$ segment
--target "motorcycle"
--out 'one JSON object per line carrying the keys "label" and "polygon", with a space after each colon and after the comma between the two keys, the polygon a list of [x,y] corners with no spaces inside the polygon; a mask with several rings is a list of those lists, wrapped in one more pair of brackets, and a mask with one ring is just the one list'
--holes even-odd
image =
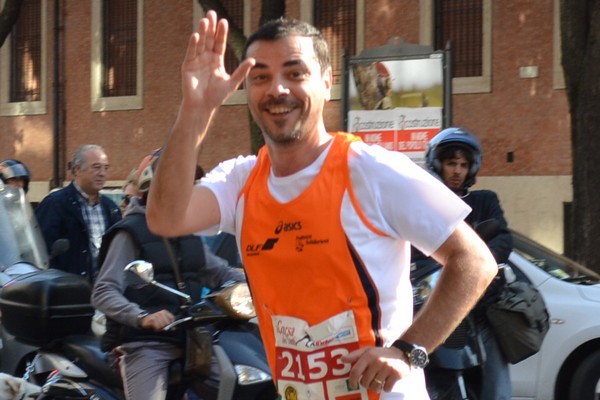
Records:
{"label": "motorcycle", "polygon": [[[36,351],[26,357],[24,379],[42,387],[39,399],[94,399],[117,400],[124,398],[122,382],[118,372],[109,365],[108,354],[100,350],[100,338],[90,333],[90,324],[94,311],[89,302],[91,286],[84,278],[62,271],[50,269],[21,275],[7,283],[0,294],[0,309],[5,329],[15,336],[15,340],[38,347]],[[211,333],[212,351],[220,368],[219,380],[217,388],[199,377],[194,380],[193,388],[195,393],[203,399],[275,399],[277,396],[256,324],[248,320],[253,312],[249,291],[245,283],[236,283],[204,296],[199,303],[184,306],[178,319],[168,329],[178,326],[201,326]],[[184,374],[181,361],[177,360],[170,367],[168,399],[181,399],[191,382]],[[147,284],[160,285],[152,279],[151,264],[139,261],[129,265],[128,271],[137,271]]]}
{"label": "motorcycle", "polygon": [[[27,273],[48,269],[50,257],[47,253],[46,246],[31,206],[27,199],[23,190],[11,185],[5,185],[0,180],[0,289],[15,277]],[[24,370],[20,363],[25,355],[36,351],[37,347],[24,344],[18,341],[0,325],[0,371],[12,375],[17,375]],[[59,252],[64,244],[58,243],[55,250]]]}
{"label": "motorcycle", "polygon": [[[0,360],[3,372],[16,377],[22,377],[27,381],[42,388],[38,399],[96,399],[117,400],[124,399],[121,379],[117,371],[110,366],[107,353],[100,350],[100,338],[91,332],[91,322],[95,312],[90,303],[91,286],[87,280],[77,275],[47,267],[53,254],[64,252],[69,243],[56,242],[49,256],[32,210],[21,189],[0,184],[0,312],[2,316]],[[212,351],[220,367],[218,388],[195,381],[194,389],[201,388],[198,394],[203,400],[262,399],[273,399],[277,397],[257,325],[251,321],[249,314],[240,313],[240,304],[251,304],[249,292],[232,285],[205,296],[200,303],[182,307],[180,322],[205,327],[211,332]],[[180,399],[189,381],[183,373],[182,363],[178,360],[170,367],[169,398]]]}
{"label": "motorcycle", "polygon": [[[471,312],[449,336],[430,356],[430,361],[425,370],[427,389],[432,400],[477,400],[479,397],[477,385],[469,384],[465,379],[465,375],[473,371],[484,363],[486,356],[482,337],[476,325],[474,316]],[[411,265],[411,280],[413,287],[413,305],[415,313],[419,311],[429,296],[441,274],[441,265],[431,258],[414,259]],[[485,242],[497,235],[501,227],[496,220],[487,220],[480,223],[475,230]]]}
{"label": "motorcycle", "polygon": [[257,323],[251,320],[256,317],[249,289],[245,282],[226,282],[219,291],[204,295],[198,303],[190,304],[190,295],[155,281],[152,264],[138,259],[128,264],[125,268],[129,281],[135,284],[150,284],[181,297],[185,300],[180,314],[174,322],[163,329],[168,330],[179,328],[190,329],[201,327],[202,333],[212,332],[212,352],[216,357],[220,370],[219,385],[217,390],[205,381],[195,381],[194,392],[204,399],[274,399],[278,397],[259,332]]}

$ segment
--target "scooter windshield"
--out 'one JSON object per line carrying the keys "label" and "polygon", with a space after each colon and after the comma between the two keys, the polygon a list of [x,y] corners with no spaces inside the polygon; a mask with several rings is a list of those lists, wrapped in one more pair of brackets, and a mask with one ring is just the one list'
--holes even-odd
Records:
{"label": "scooter windshield", "polygon": [[13,273],[26,272],[23,267],[28,264],[39,269],[47,269],[49,264],[47,249],[32,209],[22,189],[9,185],[0,184],[0,272]]}

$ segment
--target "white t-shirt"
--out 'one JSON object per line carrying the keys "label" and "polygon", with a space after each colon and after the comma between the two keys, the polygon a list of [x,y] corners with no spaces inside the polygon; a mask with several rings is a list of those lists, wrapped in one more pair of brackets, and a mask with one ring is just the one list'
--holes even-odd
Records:
{"label": "white t-shirt", "polygon": [[[401,153],[388,151],[379,146],[368,145],[362,142],[352,142],[348,153],[350,176],[352,187],[360,208],[370,223],[388,237],[379,235],[367,228],[358,216],[348,193],[344,195],[341,212],[342,227],[367,269],[378,291],[379,305],[381,312],[381,333],[385,347],[390,345],[412,324],[412,288],[410,282],[410,243],[428,256],[437,249],[471,210],[467,205],[441,182]],[[239,235],[243,219],[243,198],[237,199],[256,161],[256,156],[246,156],[223,162],[198,183],[210,188],[216,196],[220,206],[221,222],[215,229]],[[302,193],[318,174],[328,153],[329,147],[309,166],[295,174],[284,177],[269,176],[269,189],[273,197],[283,203],[289,202]],[[382,399],[399,399],[404,398],[400,393],[404,393],[408,399],[421,398],[422,393],[415,393],[414,388],[422,388],[422,373],[414,373],[409,378],[399,381],[393,390],[399,393],[382,395]],[[420,384],[414,385],[414,380],[419,380]]]}
{"label": "white t-shirt", "polygon": [[[441,182],[401,153],[389,151],[377,145],[368,145],[362,142],[355,142],[350,145],[349,158],[350,176],[354,190],[363,211],[374,226],[392,237],[409,242],[425,254],[430,255],[444,242],[459,222],[469,214],[470,208]],[[239,219],[241,210],[237,203],[237,197],[256,162],[256,156],[241,156],[221,163],[201,180],[200,184],[211,189],[218,199],[221,215],[220,225],[211,230],[212,233],[222,231],[236,234],[236,223]],[[281,177],[269,176],[269,188],[273,196],[281,202],[287,202],[298,196],[312,181],[320,169],[328,153],[328,148],[311,165],[292,175]],[[346,220],[355,218],[351,215]]]}

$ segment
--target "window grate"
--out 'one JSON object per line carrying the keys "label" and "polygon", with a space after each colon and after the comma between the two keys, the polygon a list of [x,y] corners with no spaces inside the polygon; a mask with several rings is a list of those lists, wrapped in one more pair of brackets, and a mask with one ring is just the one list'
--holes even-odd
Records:
{"label": "window grate", "polygon": [[[221,0],[221,2],[228,15],[228,20],[230,27],[234,25],[243,31],[244,27],[244,2],[237,0]],[[225,68],[228,73],[232,73],[236,69],[240,62],[231,47],[227,46],[224,60]]]}
{"label": "window grate", "polygon": [[435,22],[434,45],[435,49],[445,49],[447,44],[450,40],[452,51],[452,63],[453,77],[468,77],[481,76],[483,72],[483,7],[482,0],[435,0]]}
{"label": "window grate", "polygon": [[136,95],[137,87],[137,0],[103,0],[103,70],[102,93],[103,97],[130,96]]}
{"label": "window grate", "polygon": [[334,79],[334,84],[340,84],[342,80],[343,70],[342,56],[345,49],[350,57],[356,54],[356,22],[357,18],[356,7],[357,9],[356,0],[316,0],[314,6],[314,24],[321,32],[329,46],[330,56]]}
{"label": "window grate", "polygon": [[41,100],[41,0],[25,0],[22,6],[19,17],[12,31],[11,38],[11,68],[10,91],[9,96],[10,102],[28,102]]}

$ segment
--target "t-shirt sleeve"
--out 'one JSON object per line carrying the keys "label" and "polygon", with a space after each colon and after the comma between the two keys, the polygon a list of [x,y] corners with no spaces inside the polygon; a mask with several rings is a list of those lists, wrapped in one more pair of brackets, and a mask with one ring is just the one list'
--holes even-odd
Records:
{"label": "t-shirt sleeve", "polygon": [[220,224],[198,233],[204,235],[213,235],[221,232],[225,232],[235,234],[235,220],[238,197],[250,173],[256,162],[256,156],[239,156],[239,157],[222,162],[202,178],[197,184],[210,189],[216,197],[218,202],[221,216]]}
{"label": "t-shirt sleeve", "polygon": [[379,146],[368,145],[359,142],[352,145],[349,160],[352,182],[357,200],[368,219],[379,229],[391,236],[409,242],[423,253],[428,256],[440,247],[464,218],[469,214],[471,208],[450,190],[435,176],[416,164],[402,153],[386,150]]}

